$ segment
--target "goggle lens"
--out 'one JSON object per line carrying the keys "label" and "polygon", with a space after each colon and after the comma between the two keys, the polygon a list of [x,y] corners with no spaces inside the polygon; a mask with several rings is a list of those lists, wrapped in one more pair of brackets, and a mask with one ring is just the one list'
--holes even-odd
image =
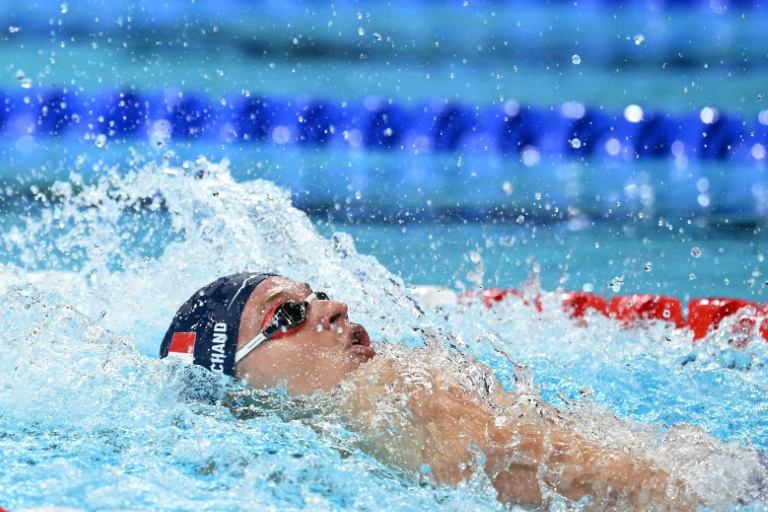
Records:
{"label": "goggle lens", "polygon": [[273,338],[281,334],[277,331],[286,331],[300,326],[306,319],[306,314],[309,303],[315,300],[330,300],[327,294],[323,292],[316,292],[310,295],[309,300],[299,303],[293,301],[289,301],[279,305],[274,311],[262,332],[269,338]]}

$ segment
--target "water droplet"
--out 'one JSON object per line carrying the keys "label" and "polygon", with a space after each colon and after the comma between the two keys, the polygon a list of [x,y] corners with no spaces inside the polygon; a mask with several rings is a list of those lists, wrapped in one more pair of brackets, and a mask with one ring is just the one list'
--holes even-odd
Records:
{"label": "water droplet", "polygon": [[68,5],[67,3],[63,3],[60,7],[60,11],[62,14],[66,14],[68,11]]}
{"label": "water droplet", "polygon": [[620,291],[623,284],[624,284],[623,279],[623,277],[619,277],[617,276],[612,279],[609,285],[612,291],[616,293]]}
{"label": "water droplet", "polygon": [[662,314],[665,319],[666,319],[670,318],[671,314],[669,310],[668,309],[664,309]]}
{"label": "water droplet", "polygon": [[645,38],[644,35],[640,34],[639,34],[634,37],[634,41],[637,46],[641,45],[645,42]]}
{"label": "water droplet", "polygon": [[576,54],[572,56],[572,63],[575,65],[579,65],[581,62],[581,57],[577,54]]}
{"label": "water droplet", "polygon": [[362,199],[361,198],[361,192],[357,191],[355,194],[355,198],[358,200]]}
{"label": "water droplet", "polygon": [[695,274],[691,273],[690,275],[689,273],[689,280],[695,280],[696,278]]}
{"label": "water droplet", "polygon": [[536,192],[534,195],[535,199],[537,200],[541,200],[542,196],[540,192]]}
{"label": "water droplet", "polygon": [[653,266],[651,262],[647,262],[645,265],[645,271],[649,272],[650,271],[651,271]]}
{"label": "water droplet", "polygon": [[501,186],[501,188],[502,192],[506,195],[510,195],[513,191],[513,189],[512,185],[509,181],[505,181]]}
{"label": "water droplet", "polygon": [[579,138],[575,138],[570,141],[571,148],[577,149],[581,147],[582,143]]}
{"label": "water droplet", "polygon": [[100,148],[104,147],[107,141],[107,137],[103,134],[99,134],[95,139],[95,145]]}
{"label": "water droplet", "polygon": [[698,258],[700,257],[702,252],[700,248],[698,247],[694,247],[691,251],[691,256],[694,258]]}
{"label": "water droplet", "polygon": [[22,88],[27,89],[31,88],[32,84],[32,80],[26,76],[24,70],[18,70],[15,74],[15,78],[19,83]]}

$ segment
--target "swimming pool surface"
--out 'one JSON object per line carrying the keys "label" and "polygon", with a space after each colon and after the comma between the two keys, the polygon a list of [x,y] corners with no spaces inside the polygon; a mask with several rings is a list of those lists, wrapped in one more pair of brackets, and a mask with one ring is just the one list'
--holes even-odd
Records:
{"label": "swimming pool surface", "polygon": [[[763,510],[762,503],[734,504],[757,488],[761,468],[755,450],[768,450],[766,343],[757,332],[742,333],[734,317],[694,344],[689,330],[658,321],[627,326],[598,314],[574,321],[561,309],[561,291],[587,291],[609,298],[639,292],[688,299],[724,296],[766,303],[765,228],[768,189],[761,135],[746,131],[735,150],[709,157],[665,144],[663,150],[616,153],[609,136],[588,156],[568,150],[484,148],[481,135],[454,147],[404,145],[386,149],[351,143],[348,137],[312,144],[290,139],[294,125],[274,124],[259,141],[209,135],[156,137],[161,108],[135,130],[96,137],[106,96],[129,90],[141,98],[200,96],[221,107],[247,94],[297,103],[319,98],[331,105],[392,105],[407,112],[452,102],[482,111],[520,106],[562,118],[583,107],[624,123],[638,105],[650,117],[701,121],[711,115],[760,127],[766,75],[762,42],[763,7],[746,3],[564,3],[512,2],[388,5],[381,3],[268,2],[259,8],[245,3],[127,2],[93,3],[93,9],[66,1],[0,8],[8,28],[0,41],[7,63],[0,71],[0,88],[10,99],[1,124],[0,244],[0,506],[10,511],[47,505],[89,510],[500,510],[494,490],[481,472],[457,488],[437,486],[424,474],[399,473],[362,451],[355,433],[332,419],[312,418],[312,400],[289,400],[278,390],[260,394],[243,410],[216,399],[241,385],[156,359],[158,344],[175,310],[193,291],[218,276],[244,269],[274,271],[309,283],[348,303],[352,320],[361,321],[379,343],[424,344],[416,328],[436,332],[492,368],[507,389],[539,392],[586,431],[643,452],[723,508]],[[488,288],[516,288],[541,311],[510,295],[489,309],[481,301],[430,308],[413,291],[419,285],[443,286],[458,293]],[[65,91],[82,119],[59,131],[47,113],[67,108],[46,101],[52,91]],[[200,397],[183,391],[190,378],[199,381]],[[177,126],[191,121],[167,108]],[[553,510],[577,505],[555,500]],[[727,444],[712,445],[703,432]]]}

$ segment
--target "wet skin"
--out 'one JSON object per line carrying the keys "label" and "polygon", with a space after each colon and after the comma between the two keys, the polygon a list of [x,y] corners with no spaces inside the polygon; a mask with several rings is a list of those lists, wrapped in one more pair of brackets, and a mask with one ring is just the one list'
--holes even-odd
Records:
{"label": "wet skin", "polygon": [[[328,391],[360,366],[375,355],[365,328],[349,320],[347,304],[331,300],[316,300],[308,305],[306,321],[299,326],[286,332],[278,332],[270,339],[257,347],[239,362],[236,368],[236,378],[247,381],[254,388],[267,389],[283,384],[290,394],[309,394],[317,390]],[[265,319],[270,316],[276,306],[287,301],[302,302],[313,292],[307,284],[276,276],[269,278],[259,285],[248,300],[242,313],[238,339],[238,349],[249,342],[262,330]]]}

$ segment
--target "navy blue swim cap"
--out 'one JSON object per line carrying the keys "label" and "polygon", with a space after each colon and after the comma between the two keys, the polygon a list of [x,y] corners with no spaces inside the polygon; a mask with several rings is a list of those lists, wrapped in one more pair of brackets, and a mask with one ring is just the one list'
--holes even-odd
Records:
{"label": "navy blue swim cap", "polygon": [[235,372],[235,359],[241,315],[248,298],[258,285],[273,274],[264,274],[244,272],[220,278],[202,288],[180,307],[164,337],[160,350],[160,358],[175,356],[190,364],[202,366],[211,371],[233,376]]}

